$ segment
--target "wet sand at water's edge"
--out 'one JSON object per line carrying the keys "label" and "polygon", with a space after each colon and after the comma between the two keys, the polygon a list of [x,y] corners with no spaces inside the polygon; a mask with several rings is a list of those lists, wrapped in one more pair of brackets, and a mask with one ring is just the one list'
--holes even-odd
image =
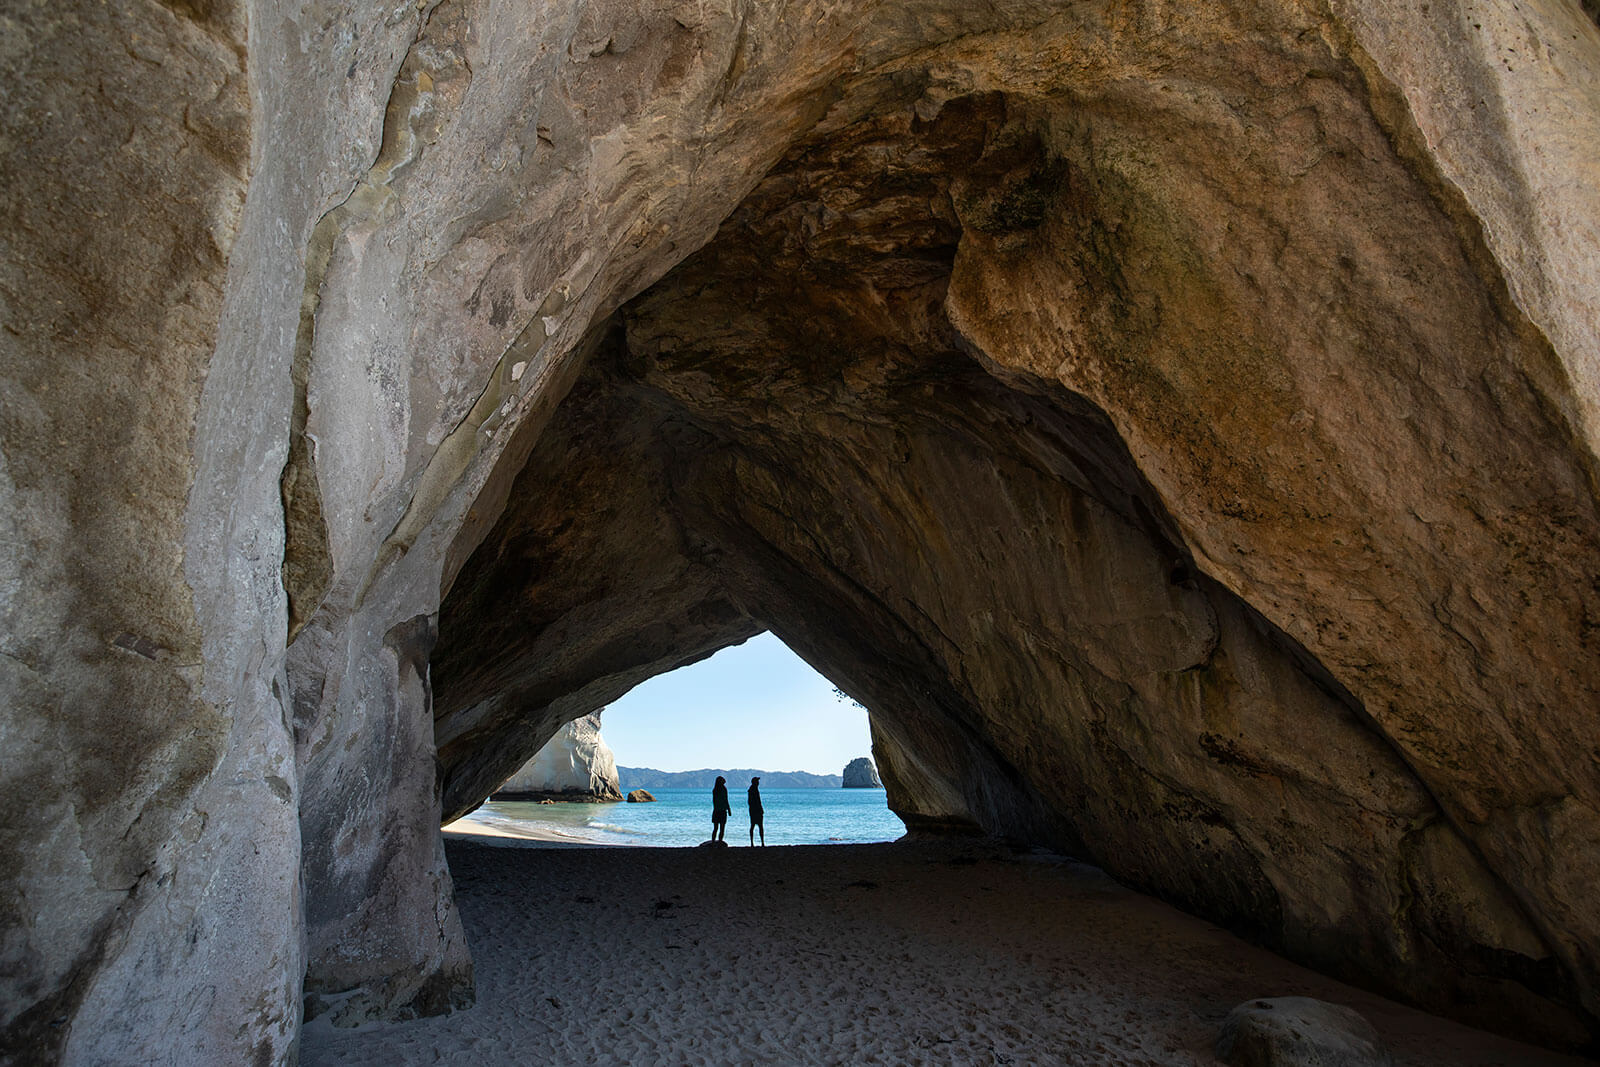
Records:
{"label": "wet sand at water's edge", "polygon": [[446,847],[477,975],[478,1006],[453,1016],[340,1030],[314,1020],[303,1031],[302,1064],[328,1065],[727,1064],[1217,1064],[1210,1050],[1229,1009],[1249,998],[1304,995],[1350,1005],[1373,1023],[1401,1065],[1554,1065],[1586,1062],[1547,1053],[1406,1008],[1293,965],[1204,922],[1119,886],[1093,867],[979,843],[705,849],[551,848],[512,839],[450,834]]}

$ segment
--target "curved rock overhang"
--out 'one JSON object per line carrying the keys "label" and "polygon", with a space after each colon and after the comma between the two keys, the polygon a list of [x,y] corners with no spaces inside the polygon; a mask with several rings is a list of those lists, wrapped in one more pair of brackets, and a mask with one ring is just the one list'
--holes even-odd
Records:
{"label": "curved rock overhang", "polygon": [[9,11],[0,147],[6,246],[0,343],[0,676],[6,731],[0,876],[0,1057],[289,1063],[303,1007],[344,1022],[447,1010],[470,995],[471,975],[437,831],[441,806],[470,804],[499,759],[634,682],[768,625],[872,707],[895,802],[915,822],[965,821],[1066,847],[1299,955],[1432,1004],[1501,998],[1475,1018],[1592,1044],[1600,947],[1594,464],[1600,421],[1600,43],[1590,0],[1137,2],[615,3],[610,0],[63,3]]}
{"label": "curved rock overhang", "polygon": [[[1365,74],[1322,35],[1203,49],[1199,40],[1065,40],[1035,30],[1013,39],[962,41],[851,86],[696,255],[598,329],[585,374],[528,450],[497,524],[463,566],[442,606],[435,710],[446,819],[469,809],[558,727],[646,678],[769,628],[869,707],[892,806],[913,827],[964,823],[1089,857],[1119,877],[1321,967],[1473,1021],[1568,1044],[1586,1041],[1594,1022],[1586,871],[1596,850],[1580,792],[1595,785],[1580,721],[1558,709],[1594,706],[1596,589],[1531,559],[1598,558],[1589,455],[1575,445],[1547,341],[1510,302],[1459,203],[1372,112]],[[1185,79],[1167,79],[1168,49],[1182,49]]]}

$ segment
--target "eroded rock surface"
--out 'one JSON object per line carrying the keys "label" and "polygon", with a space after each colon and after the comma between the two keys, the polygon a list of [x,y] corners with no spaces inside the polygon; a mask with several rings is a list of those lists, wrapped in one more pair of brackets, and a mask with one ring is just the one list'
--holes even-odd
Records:
{"label": "eroded rock surface", "polygon": [[596,801],[617,801],[622,799],[614,755],[600,735],[601,711],[596,711],[566,725],[529,761],[496,789],[493,795],[501,799],[570,799]]}
{"label": "eroded rock surface", "polygon": [[421,4],[253,2],[32,6],[5,13],[3,174],[0,657],[6,724],[4,879],[3,1045],[54,1057],[270,1062],[291,1056],[300,1000],[345,1022],[450,1009],[472,986],[436,825],[479,801],[559,729],[648,677],[770,628],[872,709],[875,751],[893,804],[913,827],[977,826],[1092,856],[1119,876],[1338,973],[1552,1043],[1594,1042],[1600,1006],[1600,760],[1591,718],[1600,696],[1596,443],[1600,438],[1600,29],[1572,0],[1421,6],[1396,2],[723,4],[429,0]]}
{"label": "eroded rock surface", "polygon": [[1217,1057],[1232,1067],[1391,1067],[1393,1061],[1371,1024],[1352,1008],[1306,997],[1284,997],[1245,1002],[1230,1012],[1223,1025],[1216,1048]]}
{"label": "eroded rock surface", "polygon": [[[293,1050],[301,966],[296,785],[292,745],[271,685],[280,665],[231,657],[205,625],[229,581],[220,569],[194,571],[186,546],[190,490],[203,463],[194,439],[202,413],[202,387],[221,334],[226,266],[238,251],[250,164],[253,109],[245,54],[246,6],[228,1],[202,4],[9,4],[0,15],[0,499],[0,1009],[0,1062],[278,1062]],[[260,571],[275,581],[279,523],[270,515],[259,532]],[[276,629],[271,594],[256,603],[252,629]]]}
{"label": "eroded rock surface", "polygon": [[865,757],[860,757],[847,764],[842,775],[843,781],[842,788],[882,788],[883,784],[871,760]]}

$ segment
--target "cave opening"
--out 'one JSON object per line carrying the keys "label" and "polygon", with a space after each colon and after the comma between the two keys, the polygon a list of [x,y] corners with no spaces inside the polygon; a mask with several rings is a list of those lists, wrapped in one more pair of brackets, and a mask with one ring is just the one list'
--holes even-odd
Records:
{"label": "cave opening", "polygon": [[701,844],[711,835],[706,812],[715,778],[722,777],[729,795],[734,845],[746,843],[748,787],[757,777],[768,814],[761,840],[776,845],[887,842],[903,836],[905,826],[890,810],[872,761],[869,713],[788,649],[776,635],[765,632],[699,661],[649,679],[600,711],[564,727],[482,805],[446,830],[645,847],[678,847]]}
{"label": "cave opening", "polygon": [[620,766],[680,772],[701,768],[753,768],[837,775],[854,758],[870,755],[870,714],[787,647],[778,636],[766,631],[699,662],[650,679],[606,708],[606,738]]}

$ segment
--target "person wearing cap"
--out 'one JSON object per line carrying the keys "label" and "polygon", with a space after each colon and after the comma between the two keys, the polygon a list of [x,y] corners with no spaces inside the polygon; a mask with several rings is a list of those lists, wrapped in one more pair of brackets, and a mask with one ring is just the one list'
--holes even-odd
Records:
{"label": "person wearing cap", "polygon": [[759,790],[759,777],[753,777],[748,792],[748,801],[751,825],[750,830],[750,843],[754,847],[758,828],[760,830],[761,844],[764,848],[765,841],[763,819],[763,808]]}

